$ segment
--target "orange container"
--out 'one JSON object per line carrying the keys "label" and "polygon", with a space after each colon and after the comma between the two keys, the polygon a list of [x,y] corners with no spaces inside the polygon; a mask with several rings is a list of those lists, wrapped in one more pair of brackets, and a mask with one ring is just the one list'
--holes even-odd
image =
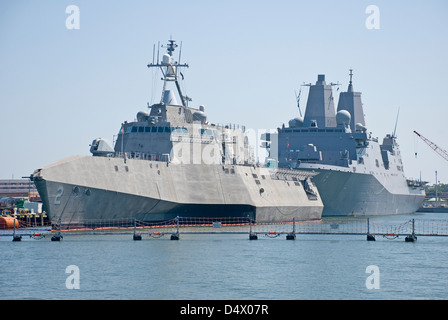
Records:
{"label": "orange container", "polygon": [[19,222],[18,220],[8,216],[0,216],[0,229],[10,229],[14,228],[14,221],[15,223],[15,227],[18,228],[19,226]]}

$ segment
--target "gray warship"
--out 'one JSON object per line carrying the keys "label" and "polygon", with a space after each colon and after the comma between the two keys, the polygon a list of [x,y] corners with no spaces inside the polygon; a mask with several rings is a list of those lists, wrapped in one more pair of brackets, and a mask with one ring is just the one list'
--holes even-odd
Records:
{"label": "gray warship", "polygon": [[164,221],[178,217],[247,217],[262,222],[313,220],[321,218],[323,206],[318,190],[310,180],[315,174],[308,171],[284,169],[273,169],[256,165],[244,126],[215,124],[208,121],[204,105],[197,108],[187,106],[192,99],[182,94],[180,82],[184,77],[180,70],[189,66],[180,62],[180,50],[178,61],[174,61],[173,53],[177,45],[174,40],[169,40],[166,51],[159,63],[159,53],[156,62],[149,63],[147,67],[161,69],[163,86],[160,102],[149,106],[149,110],[137,112],[135,121],[122,123],[114,146],[104,138],[93,139],[90,149],[92,156],[71,156],[36,170],[31,176],[43,201],[43,206],[53,223],[81,223],[87,219],[106,219],[133,218],[143,221]]}
{"label": "gray warship", "polygon": [[306,170],[320,173],[312,179],[318,189],[324,204],[323,216],[356,216],[402,214],[415,213],[423,202],[425,195],[424,186],[426,182],[406,178],[395,132],[386,135],[381,143],[367,131],[360,92],[354,92],[352,80],[353,73],[350,69],[350,79],[347,92],[340,92],[337,111],[335,111],[332,87],[339,84],[332,83],[326,84],[325,75],[319,75],[316,84],[304,84],[309,90],[305,113],[303,118],[300,108],[300,92],[298,99],[299,116],[289,121],[287,126],[283,125],[276,133],[262,135],[272,161],[278,162],[279,167]]}

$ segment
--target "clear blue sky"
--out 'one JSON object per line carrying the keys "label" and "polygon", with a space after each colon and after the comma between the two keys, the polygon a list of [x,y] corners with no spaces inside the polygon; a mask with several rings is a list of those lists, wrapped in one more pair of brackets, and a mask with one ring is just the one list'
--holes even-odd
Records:
{"label": "clear blue sky", "polygon": [[[1,0],[0,5],[0,116],[1,134],[0,178],[28,176],[36,169],[70,155],[89,155],[89,145],[94,138],[101,137],[111,140],[125,120],[132,121],[138,111],[145,110],[147,102],[156,102],[160,96],[160,81],[146,66],[152,59],[153,45],[171,38],[183,43],[182,60],[191,66],[185,72],[184,90],[193,100],[191,106],[205,105],[210,122],[231,122],[243,124],[254,130],[274,129],[297,115],[294,92],[304,82],[315,82],[318,74],[325,74],[328,82],[340,82],[346,91],[349,69],[354,68],[354,89],[362,92],[368,130],[381,139],[385,134],[393,131],[398,108],[400,112],[397,130],[406,176],[435,182],[434,170],[438,170],[439,181],[448,183],[448,163],[415,136],[414,129],[443,148],[448,149],[447,131],[448,123],[447,81],[448,67],[448,2],[443,0],[417,1],[326,1],[242,0],[210,1],[111,1],[49,0],[43,1]],[[76,4],[80,10],[80,30],[66,29],[66,8]],[[368,16],[365,9],[372,4],[380,9],[380,30],[367,29],[365,23]],[[307,91],[302,98],[304,107]]]}

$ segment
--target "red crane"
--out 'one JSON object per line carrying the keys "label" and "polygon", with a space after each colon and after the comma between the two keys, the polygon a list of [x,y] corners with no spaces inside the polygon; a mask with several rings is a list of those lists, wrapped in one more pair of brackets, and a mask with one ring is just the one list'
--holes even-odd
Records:
{"label": "red crane", "polygon": [[447,151],[442,149],[434,143],[429,140],[420,134],[416,131],[413,132],[420,137],[424,142],[430,146],[433,150],[447,161],[448,161],[448,153]]}

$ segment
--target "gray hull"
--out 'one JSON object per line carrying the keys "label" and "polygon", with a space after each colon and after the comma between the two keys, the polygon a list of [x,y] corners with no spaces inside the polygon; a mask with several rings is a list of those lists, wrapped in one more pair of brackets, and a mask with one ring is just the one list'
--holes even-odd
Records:
{"label": "gray hull", "polygon": [[424,191],[419,188],[409,188],[406,184],[405,180],[400,182],[390,181],[388,182],[395,187],[400,186],[400,190],[390,190],[384,182],[380,182],[374,175],[330,170],[316,170],[320,173],[312,179],[319,191],[324,205],[323,216],[369,216],[382,215],[405,214],[415,213],[419,208],[425,197]]}
{"label": "gray hull", "polygon": [[281,178],[277,177],[276,171],[250,166],[224,165],[187,165],[145,160],[128,159],[103,157],[70,157],[36,171],[34,175],[34,181],[43,201],[44,209],[55,224],[60,217],[62,223],[78,223],[86,219],[107,219],[134,218],[144,221],[162,221],[178,217],[250,217],[262,222],[291,221],[293,217],[296,221],[320,219],[324,206],[314,185],[315,197],[306,193],[301,182],[295,183],[298,175],[296,170],[290,170],[290,175],[282,173]]}
{"label": "gray hull", "polygon": [[270,152],[270,157],[278,160],[278,166],[318,172],[313,180],[318,189],[324,204],[323,216],[357,216],[403,214],[415,213],[423,202],[425,194],[424,189],[425,182],[406,178],[400,152],[395,133],[386,135],[381,142],[367,129],[360,92],[354,91],[352,80],[353,73],[350,69],[350,82],[346,92],[340,92],[337,111],[335,112],[332,89],[333,83],[327,84],[324,75],[319,75],[316,84],[310,86],[306,110],[304,118],[298,117],[290,120],[287,126],[283,125],[276,133],[261,136]]}

